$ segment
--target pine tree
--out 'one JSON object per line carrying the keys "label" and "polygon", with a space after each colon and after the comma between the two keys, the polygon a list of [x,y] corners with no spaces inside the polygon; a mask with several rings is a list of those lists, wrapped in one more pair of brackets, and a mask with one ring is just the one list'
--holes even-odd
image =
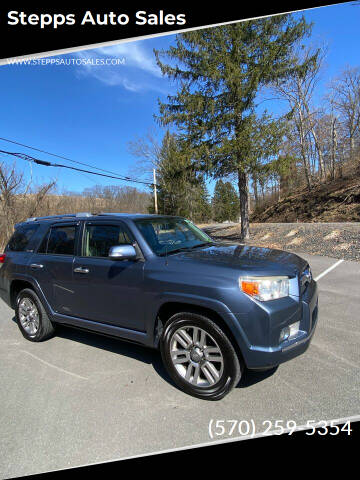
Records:
{"label": "pine tree", "polygon": [[[237,23],[218,27],[187,32],[177,35],[176,45],[164,51],[155,51],[158,64],[164,74],[180,83],[178,93],[168,97],[168,103],[159,102],[160,114],[158,118],[163,125],[175,124],[182,139],[192,147],[193,154],[201,168],[217,177],[236,173],[240,200],[241,222],[241,231],[243,238],[247,238],[249,233],[248,192],[248,177],[252,170],[254,152],[252,138],[256,123],[254,114],[255,106],[255,98],[260,88],[270,82],[288,75],[294,67],[291,58],[292,46],[311,30],[304,18],[298,20],[289,14],[263,19]],[[168,59],[168,63],[164,63],[163,59]]]}
{"label": "pine tree", "polygon": [[237,221],[239,214],[239,209],[238,207],[239,203],[237,194],[233,185],[229,182],[224,182],[221,180],[217,180],[214,190],[214,194],[212,200],[212,204],[213,218],[216,222],[233,221]]}
{"label": "pine tree", "polygon": [[200,222],[207,221],[211,216],[211,210],[208,198],[208,194],[203,175],[193,171],[190,151],[186,149],[185,145],[180,143],[176,136],[167,131],[163,139],[160,151],[157,173],[158,193],[158,201],[159,213],[169,215],[177,215],[186,217],[196,222]]}

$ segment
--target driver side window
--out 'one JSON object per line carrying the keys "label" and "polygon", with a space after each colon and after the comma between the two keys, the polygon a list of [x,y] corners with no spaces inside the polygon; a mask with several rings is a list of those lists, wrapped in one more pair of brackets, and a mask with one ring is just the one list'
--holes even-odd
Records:
{"label": "driver side window", "polygon": [[126,244],[132,244],[133,242],[128,233],[121,225],[85,225],[83,256],[90,257],[108,257],[110,248],[114,246]]}

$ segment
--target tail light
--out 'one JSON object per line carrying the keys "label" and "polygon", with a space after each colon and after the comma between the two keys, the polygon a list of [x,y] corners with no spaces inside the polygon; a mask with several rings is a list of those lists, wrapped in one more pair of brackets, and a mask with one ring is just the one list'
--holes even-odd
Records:
{"label": "tail light", "polygon": [[5,262],[6,254],[0,254],[0,264],[3,264]]}

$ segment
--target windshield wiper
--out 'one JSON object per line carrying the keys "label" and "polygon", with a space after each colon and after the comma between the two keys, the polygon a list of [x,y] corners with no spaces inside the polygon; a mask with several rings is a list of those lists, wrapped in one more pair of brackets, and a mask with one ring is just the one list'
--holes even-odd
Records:
{"label": "windshield wiper", "polygon": [[174,253],[178,253],[183,251],[187,251],[200,247],[206,246],[210,246],[215,245],[215,242],[205,242],[191,246],[183,247],[176,248],[178,249],[168,250],[167,252],[163,252],[159,254],[159,256],[163,256],[168,255]]}
{"label": "windshield wiper", "polygon": [[211,246],[215,245],[215,242],[204,242],[196,245],[190,246],[192,247],[187,247],[188,249],[192,249],[205,246]]}

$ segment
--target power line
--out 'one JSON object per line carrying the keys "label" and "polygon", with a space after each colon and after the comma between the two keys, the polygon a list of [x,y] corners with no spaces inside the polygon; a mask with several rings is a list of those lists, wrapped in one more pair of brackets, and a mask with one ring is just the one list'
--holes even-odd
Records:
{"label": "power line", "polygon": [[[76,161],[67,157],[56,154],[31,146],[12,140],[0,136],[0,140],[21,146],[58,158],[77,164],[89,167],[106,173],[111,175],[115,175],[116,179],[137,183],[148,185],[154,185],[151,183],[138,180],[107,170],[82,162]],[[64,168],[70,168],[65,165]],[[109,178],[115,178],[115,177],[109,176]],[[83,170],[78,169],[79,172]],[[53,165],[46,165],[49,166],[55,166]],[[29,158],[33,158],[30,155]],[[90,171],[86,173],[91,173]],[[106,174],[102,176],[107,176]]]}
{"label": "power line", "polygon": [[47,161],[41,160],[31,156],[24,153],[15,152],[11,152],[3,150],[0,150],[0,153],[16,157],[29,162],[32,162],[39,165],[50,167],[57,167],[64,168],[80,172],[108,178],[110,178],[123,181],[140,183],[151,186],[155,186],[155,183],[146,182],[125,178],[119,176],[100,173],[74,167],[68,165],[53,163]]}

